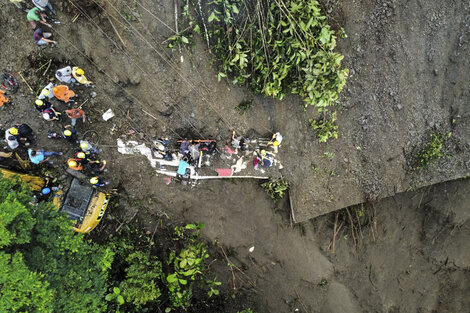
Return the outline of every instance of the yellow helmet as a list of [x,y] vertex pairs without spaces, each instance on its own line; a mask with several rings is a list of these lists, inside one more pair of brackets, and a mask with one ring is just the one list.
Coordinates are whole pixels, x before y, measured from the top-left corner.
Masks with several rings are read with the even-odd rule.
[[84,142],[81,142],[80,144],[80,148],[84,150],[88,148],[89,147],[88,143]]
[[71,136],[72,135],[72,131],[67,129],[67,130],[64,131],[64,135],[67,136]]
[[79,67],[76,71],[76,74],[80,75],[84,75],[84,70],[80,68]]
[[276,140],[273,142],[273,146],[279,146],[279,141]]
[[260,153],[263,157],[264,156],[266,155],[266,151],[265,150],[261,150]]
[[36,99],[35,104],[38,106],[42,106],[43,105],[43,101],[39,99]]
[[75,167],[77,166],[77,162],[73,160],[70,160],[68,163],[68,165],[70,168]]
[[48,89],[44,88],[43,90],[42,88],[41,94],[45,96],[49,96],[50,93]]
[[11,129],[10,127],[10,134],[14,135],[18,135],[18,129],[16,127],[12,127]]
[[84,152],[80,152],[76,154],[77,158],[82,159],[84,159],[86,156]]
[[99,181],[98,177],[93,177],[90,179],[90,183],[93,184],[93,185],[98,183]]

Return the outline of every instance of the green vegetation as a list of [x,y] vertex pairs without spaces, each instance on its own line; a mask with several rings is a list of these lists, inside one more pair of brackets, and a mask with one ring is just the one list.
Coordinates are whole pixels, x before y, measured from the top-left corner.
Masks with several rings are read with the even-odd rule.
[[248,110],[253,107],[253,100],[248,100],[246,101],[242,101],[239,105],[235,107],[235,110],[241,115],[242,115]]
[[14,180],[0,178],[0,286],[0,312],[105,312],[106,304],[103,299],[107,290],[107,283],[108,273],[112,263],[114,253],[107,248],[99,246],[83,239],[83,235],[73,233],[71,222],[64,216],[58,213],[56,207],[48,203],[42,203],[36,204],[32,202],[32,193],[27,185]]
[[329,119],[326,116],[326,110],[324,112],[323,118],[319,120],[309,119],[310,123],[313,130],[317,131],[317,136],[320,142],[325,142],[331,138],[338,138],[338,131],[337,133],[338,126],[336,125],[336,121],[337,117],[336,116],[337,112],[335,110]]
[[[343,56],[333,51],[336,46],[336,34],[327,23],[327,18],[322,12],[320,3],[315,0],[276,0],[272,1],[230,0],[214,0],[210,1],[192,0],[185,3],[183,10],[184,19],[190,26],[183,28],[184,32],[170,38],[170,47],[180,46],[191,42],[192,31],[201,34],[214,56],[219,69],[218,80],[230,79],[233,84],[245,85],[256,93],[282,100],[287,93],[299,94],[305,100],[305,107],[314,106],[318,112],[324,112],[338,101],[338,97],[347,80],[348,70],[341,67]],[[337,138],[336,112],[333,112],[330,118],[324,118],[319,121],[310,120],[313,129],[317,132],[321,143],[333,138]],[[238,105],[237,110],[242,115],[246,110]],[[342,37],[347,37],[341,28],[338,33]],[[198,16],[200,23],[196,22],[193,16]]]
[[[221,284],[209,272],[205,261],[209,258],[208,248],[201,238],[200,231],[204,224],[191,224],[174,228],[171,238],[163,238],[171,245],[162,251],[152,251],[153,241],[140,230],[128,228],[122,235],[106,238],[99,244],[86,240],[84,236],[73,232],[72,223],[67,217],[59,213],[57,207],[45,202],[33,203],[31,191],[27,185],[16,180],[0,179],[0,312],[154,312],[157,307],[163,307],[165,312],[188,310],[192,304],[194,292],[198,297],[197,301],[203,301],[219,294],[218,288]],[[160,260],[164,260],[165,267]]]
[[261,185],[272,199],[273,199],[274,203],[275,203],[280,199],[284,197],[285,193],[288,189],[289,187],[289,183],[283,178],[279,178],[281,179],[274,179],[261,184]]
[[450,132],[445,135],[440,133],[436,133],[432,134],[431,139],[423,148],[416,153],[415,158],[415,162],[416,164],[415,169],[419,169],[424,168],[431,164],[436,162],[444,155],[443,146],[446,140],[451,137],[452,133]]
[[336,102],[339,94],[346,82],[348,69],[341,69],[342,55],[332,52],[336,45],[335,33],[327,23],[318,0],[276,0],[269,3],[265,1],[230,0],[214,0],[209,4],[208,31],[211,47],[220,65],[221,77],[230,76],[234,84],[244,84],[251,88],[254,92],[281,99],[288,93],[298,93],[305,101],[305,105],[315,105],[320,111]]

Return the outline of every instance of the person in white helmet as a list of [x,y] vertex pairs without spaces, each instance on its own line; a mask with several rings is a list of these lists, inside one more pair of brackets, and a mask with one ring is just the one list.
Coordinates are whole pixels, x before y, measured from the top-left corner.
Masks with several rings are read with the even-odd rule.
[[38,97],[37,97],[39,100],[50,99],[54,98],[54,95],[52,89],[54,84],[52,82],[50,83],[44,87]]
[[75,83],[76,81],[73,76],[72,73],[72,69],[70,66],[66,66],[66,67],[59,69],[56,71],[55,76],[59,81],[66,84]]

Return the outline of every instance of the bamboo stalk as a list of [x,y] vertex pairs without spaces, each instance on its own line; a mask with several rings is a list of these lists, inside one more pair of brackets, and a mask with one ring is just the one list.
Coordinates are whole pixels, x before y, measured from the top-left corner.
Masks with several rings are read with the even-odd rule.
[[120,40],[124,47],[125,48],[127,49],[127,47],[119,33],[112,22],[109,16],[110,15],[106,15],[106,16],[112,27],[115,32]]

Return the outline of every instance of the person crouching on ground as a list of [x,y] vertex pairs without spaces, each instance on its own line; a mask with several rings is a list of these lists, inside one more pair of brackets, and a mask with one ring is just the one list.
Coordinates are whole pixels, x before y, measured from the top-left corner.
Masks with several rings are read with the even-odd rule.
[[105,180],[98,177],[92,177],[89,182],[95,187],[104,187],[110,184],[106,181]]
[[93,85],[93,82],[88,80],[84,74],[84,70],[78,67],[73,67],[72,70],[72,74],[76,81],[81,84],[86,85],[84,86],[89,87]]
[[41,28],[37,28],[34,32],[33,37],[34,41],[39,45],[57,44],[57,42],[50,39],[47,39],[52,37],[52,34],[48,32],[43,32]]
[[52,88],[54,96],[59,100],[64,102],[66,103],[70,102],[74,102],[75,101],[70,99],[75,96],[75,92],[69,89],[68,86],[63,85],[59,85]]
[[39,8],[34,8],[30,10],[29,11],[27,15],[27,19],[30,23],[33,30],[34,30],[38,27],[37,22],[49,27],[53,27],[51,25],[47,23],[46,19],[46,15],[45,13],[41,13]]
[[61,113],[56,111],[53,107],[54,106],[50,106],[49,108],[44,109],[42,113],[42,117],[47,121],[60,120],[60,117]]

